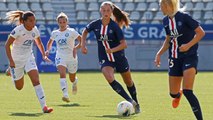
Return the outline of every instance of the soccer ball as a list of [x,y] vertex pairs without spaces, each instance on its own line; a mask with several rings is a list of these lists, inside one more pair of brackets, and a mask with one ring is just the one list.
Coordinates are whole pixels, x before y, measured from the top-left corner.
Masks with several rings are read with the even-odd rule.
[[119,115],[124,116],[129,116],[134,113],[134,109],[132,104],[130,102],[126,101],[121,101],[123,102],[118,103],[117,107],[117,111]]

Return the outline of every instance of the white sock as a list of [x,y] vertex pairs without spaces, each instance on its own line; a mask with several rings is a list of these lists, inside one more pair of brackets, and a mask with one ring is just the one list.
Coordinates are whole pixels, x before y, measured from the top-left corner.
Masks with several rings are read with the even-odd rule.
[[36,92],[37,97],[40,103],[42,110],[44,106],[46,106],[45,94],[44,93],[42,86],[40,84],[36,86],[34,86],[34,88]]
[[60,78],[60,81],[61,89],[63,93],[64,97],[68,98],[69,97],[68,92],[68,90],[66,78]]
[[73,84],[77,84],[78,80],[77,76],[76,78],[75,76],[75,82],[74,80]]

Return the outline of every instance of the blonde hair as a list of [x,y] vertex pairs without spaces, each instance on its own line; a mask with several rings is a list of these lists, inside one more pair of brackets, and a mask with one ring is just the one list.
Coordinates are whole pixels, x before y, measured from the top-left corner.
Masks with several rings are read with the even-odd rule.
[[130,27],[128,26],[132,23],[131,22],[128,16],[130,15],[126,12],[124,11],[123,11],[117,6],[111,2],[110,1],[106,1],[102,3],[100,8],[105,5],[110,5],[111,7],[114,19],[114,20],[122,29],[123,26],[128,27]]
[[11,24],[15,24],[18,25],[23,24],[23,21],[25,21],[29,18],[27,17],[34,16],[35,17],[34,13],[33,13],[30,11],[26,11],[26,12],[18,10],[16,11],[11,11],[6,13],[6,19],[8,19],[7,23]]
[[60,18],[65,18],[68,22],[68,18],[67,15],[63,12],[62,12],[57,16],[56,21],[58,22]]
[[160,0],[160,4],[161,3],[165,5],[170,6],[172,9],[172,13],[174,14],[180,10],[181,10],[180,7],[180,1],[178,0]]

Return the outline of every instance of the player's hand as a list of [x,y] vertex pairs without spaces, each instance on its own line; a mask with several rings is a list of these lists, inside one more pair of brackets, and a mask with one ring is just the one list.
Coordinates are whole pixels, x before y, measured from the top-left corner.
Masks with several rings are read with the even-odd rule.
[[49,56],[49,50],[46,50],[45,53],[46,56]]
[[77,54],[77,49],[75,47],[73,50],[73,57],[76,58]]
[[181,52],[185,52],[188,51],[190,47],[189,46],[188,44],[182,44],[179,48],[180,53]]
[[110,49],[106,49],[106,53],[110,54],[111,52],[112,54],[112,50]]
[[45,55],[44,57],[43,55],[43,60],[47,62],[51,62],[51,60]]
[[15,68],[15,63],[12,59],[9,64],[11,68]]
[[155,62],[156,67],[158,67],[159,68],[161,63],[160,60],[161,62],[160,55],[156,55],[154,62]]
[[83,47],[82,45],[81,50],[81,51],[83,54],[87,54],[88,51],[86,47],[85,46]]

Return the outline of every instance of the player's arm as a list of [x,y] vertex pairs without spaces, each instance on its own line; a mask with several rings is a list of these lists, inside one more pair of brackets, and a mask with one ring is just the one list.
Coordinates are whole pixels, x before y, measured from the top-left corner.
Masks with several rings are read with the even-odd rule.
[[40,37],[37,37],[35,40],[36,44],[40,51],[42,55],[43,60],[50,62],[50,60],[45,54],[44,46],[43,45],[41,41]]
[[78,40],[78,44],[74,47],[77,49],[81,48],[81,46],[82,38],[80,34],[76,39]]
[[16,38],[14,38],[10,36],[9,37],[5,44],[5,48],[6,52],[10,65],[10,67],[15,67],[15,64],[12,57],[11,52],[10,46],[11,46],[15,39]]
[[49,51],[50,51],[52,47],[53,41],[54,40],[50,39],[49,40],[47,43],[45,54],[47,56],[49,56]]
[[112,53],[123,50],[123,49],[127,48],[127,45],[126,40],[122,39],[121,41],[120,39],[120,44],[119,45],[115,47],[110,49],[106,49],[107,54],[108,53]]
[[88,31],[85,29],[87,28],[85,28],[82,33],[82,37],[81,46],[81,51],[83,54],[87,54],[86,42],[86,38],[88,34]]
[[186,44],[182,44],[179,48],[180,52],[184,52],[189,50],[192,46],[199,42],[205,35],[205,33],[201,26],[199,26],[195,29],[195,33],[196,33],[194,37],[191,41]]
[[157,53],[155,57],[155,61],[154,61],[156,66],[159,67],[160,67],[160,60],[161,62],[160,58],[163,53],[166,52],[170,45],[169,43],[170,41],[170,37],[171,36],[167,35],[162,46],[158,52]]

